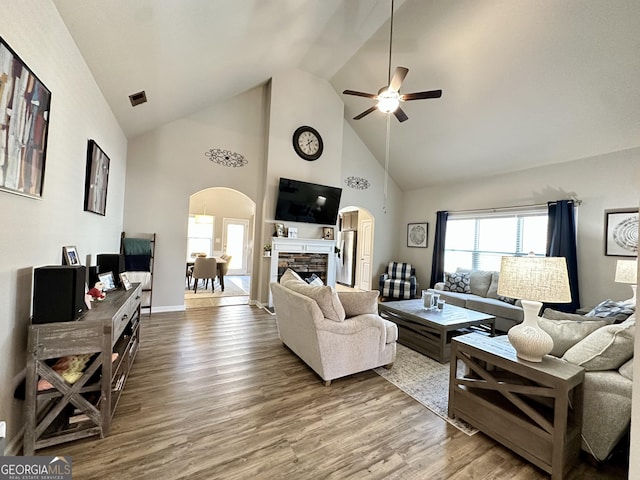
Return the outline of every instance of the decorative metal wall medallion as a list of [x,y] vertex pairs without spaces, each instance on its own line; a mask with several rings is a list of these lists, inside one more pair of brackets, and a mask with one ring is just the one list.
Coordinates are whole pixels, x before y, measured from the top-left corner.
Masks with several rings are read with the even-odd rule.
[[364,190],[370,188],[370,182],[366,179],[362,177],[350,176],[345,179],[345,183],[350,187],[354,189]]
[[213,162],[226,167],[242,167],[250,163],[241,154],[227,150],[217,149],[211,149],[204,154]]

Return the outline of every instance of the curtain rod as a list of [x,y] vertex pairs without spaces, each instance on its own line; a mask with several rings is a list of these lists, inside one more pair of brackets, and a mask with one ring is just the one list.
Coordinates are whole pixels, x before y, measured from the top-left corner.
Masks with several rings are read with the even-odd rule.
[[[542,204],[533,204],[516,206],[500,207],[489,208],[479,209],[461,210],[449,211],[449,213],[456,214],[464,213],[485,212],[500,212],[504,211],[517,210],[529,208],[539,208],[546,207],[550,204],[557,204],[557,201],[552,201]],[[574,206],[579,206],[582,202],[582,200],[576,199],[568,199],[568,201],[573,202]]]

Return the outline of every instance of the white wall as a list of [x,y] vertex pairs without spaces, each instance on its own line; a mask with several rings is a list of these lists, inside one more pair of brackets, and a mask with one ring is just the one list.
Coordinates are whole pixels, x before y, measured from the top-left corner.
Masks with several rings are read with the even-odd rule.
[[[10,443],[22,424],[22,401],[13,400],[13,390],[25,366],[26,336],[32,301],[32,271],[35,267],[61,263],[61,251],[63,245],[76,245],[83,264],[94,261],[97,253],[118,251],[123,212],[127,141],[52,2],[40,0],[0,1],[0,30],[2,37],[39,78],[52,93],[43,197],[38,200],[0,192],[0,223],[5,227],[0,239],[0,419],[8,421],[8,438]],[[83,211],[87,139],[94,139],[111,159],[105,217]]]
[[[267,103],[265,87],[257,87],[243,94],[161,127],[130,141],[126,186],[125,230],[139,232],[155,232],[157,235],[153,293],[153,312],[184,309],[184,277],[189,199],[192,194],[211,187],[226,187],[237,190],[256,202],[257,212],[262,209],[265,162],[265,111]],[[242,154],[250,162],[242,167],[227,167],[211,162],[204,154],[214,147]]]
[[[386,213],[383,208],[384,202],[384,169],[362,142],[348,122],[343,121],[343,159],[341,175],[343,192],[341,202],[341,207],[354,206],[364,208],[374,217],[374,256],[372,262],[372,271],[371,288],[376,289],[378,285],[378,278],[388,263],[393,260],[404,261],[397,256],[398,249],[398,237],[404,236],[404,231],[401,225],[401,198],[402,194],[392,178],[388,178]],[[347,186],[345,180],[350,176],[360,177],[369,180],[370,188],[363,190],[354,189]]]
[[416,265],[418,278],[422,285],[427,285],[430,279],[431,264],[436,212],[440,210],[450,211],[536,204],[545,204],[550,201],[575,197],[583,202],[578,208],[577,226],[579,279],[581,303],[584,307],[591,307],[606,299],[623,300],[630,297],[629,286],[613,282],[617,257],[604,256],[604,210],[619,208],[637,208],[640,204],[640,148],[618,152],[504,175],[481,179],[476,182],[463,183],[406,192],[403,198],[404,205],[402,222],[429,221],[429,244],[427,249],[406,248],[403,238],[399,240],[398,247],[403,256]]

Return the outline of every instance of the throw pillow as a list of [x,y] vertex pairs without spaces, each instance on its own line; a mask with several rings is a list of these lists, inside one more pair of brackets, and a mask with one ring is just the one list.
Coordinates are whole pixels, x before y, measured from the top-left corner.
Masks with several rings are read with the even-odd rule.
[[345,311],[342,305],[335,289],[329,286],[312,286],[303,281],[300,282],[288,281],[285,286],[290,289],[308,297],[316,301],[325,318],[338,322],[344,321],[345,317]]
[[343,307],[347,318],[353,317],[358,315],[367,314],[378,314],[378,301],[377,301],[380,291],[345,291],[337,293]]
[[585,320],[581,321],[571,320],[558,320],[541,317],[538,317],[538,323],[542,330],[549,334],[553,340],[553,348],[550,354],[556,357],[562,357],[568,349],[572,347],[593,332],[609,323],[605,320]]
[[297,273],[292,270],[288,268],[281,277],[279,283],[285,286],[287,286],[288,281],[289,282],[304,283],[302,279]]
[[607,325],[595,331],[569,349],[562,358],[569,362],[583,367],[588,371],[610,370],[618,368],[633,356],[634,344],[635,320],[629,320],[619,324]]
[[615,322],[622,322],[635,312],[634,308],[627,305],[623,302],[618,302],[608,299],[598,305],[588,313],[585,315],[588,317],[598,317],[602,318],[613,317]]
[[470,277],[469,273],[462,272],[448,273],[446,271],[444,275],[445,279],[445,291],[448,291],[460,293],[471,293],[470,286]]
[[[584,315],[568,313],[556,310],[550,308],[546,308],[541,316],[548,319],[557,320],[568,320],[583,321],[591,319],[595,320],[594,318],[588,317]],[[613,323],[613,318],[607,320],[607,325]]]
[[305,279],[308,284],[316,286],[322,286],[325,284],[324,283],[321,278],[316,275],[317,274],[312,274],[311,276]]
[[470,277],[470,293],[478,296],[485,297],[487,296],[487,293],[492,281],[492,272],[490,271],[474,270],[458,268],[456,271],[458,273],[468,273]]
[[498,299],[498,300],[515,306],[517,299],[509,297],[501,296],[499,294]]

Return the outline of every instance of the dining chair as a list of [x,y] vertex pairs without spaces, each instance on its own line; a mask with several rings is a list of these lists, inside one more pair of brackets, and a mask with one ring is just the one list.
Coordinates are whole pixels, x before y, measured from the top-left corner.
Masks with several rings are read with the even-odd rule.
[[217,274],[217,264],[216,259],[211,257],[207,258],[201,257],[196,257],[192,273],[192,277],[194,280],[194,293],[197,293],[198,282],[199,278],[205,280],[205,289],[207,288],[209,279],[211,279],[212,287],[212,292],[215,287],[214,281]]

